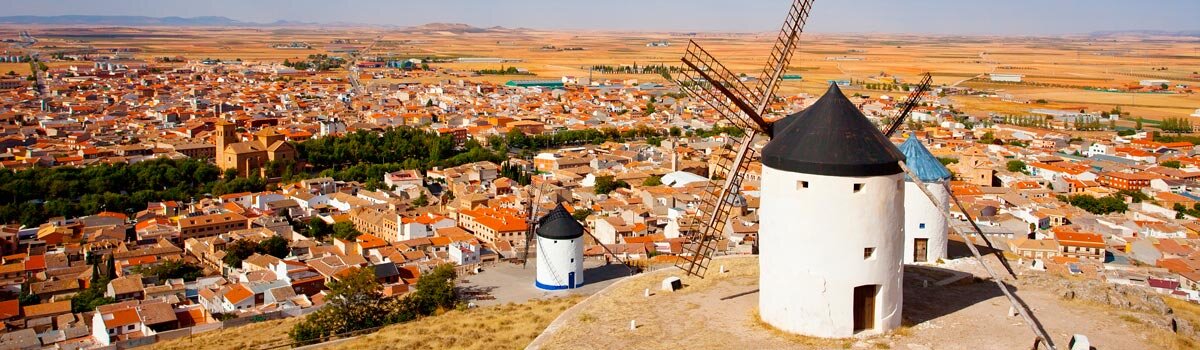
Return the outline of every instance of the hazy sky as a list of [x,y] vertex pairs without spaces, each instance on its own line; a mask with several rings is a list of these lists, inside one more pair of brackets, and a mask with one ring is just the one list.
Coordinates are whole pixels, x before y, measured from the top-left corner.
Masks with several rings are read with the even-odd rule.
[[[7,15],[58,15],[73,14],[96,15],[193,16],[222,16],[250,22],[271,22],[280,19],[309,22],[348,22],[405,26],[434,22],[460,22],[482,27],[497,26],[549,29],[651,30],[660,31],[765,31],[777,29],[791,0],[349,0],[13,0],[0,0]],[[821,0],[816,2],[808,28],[812,32],[877,32],[967,34],[1059,34],[1111,30],[1200,30],[1200,0]]]

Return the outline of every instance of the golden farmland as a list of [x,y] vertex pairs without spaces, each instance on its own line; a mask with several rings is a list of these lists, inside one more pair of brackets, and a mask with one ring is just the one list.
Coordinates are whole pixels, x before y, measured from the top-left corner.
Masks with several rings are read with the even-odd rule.
[[[1130,37],[962,37],[942,36],[806,34],[789,72],[804,75],[804,81],[785,81],[782,93],[820,93],[830,79],[850,79],[870,82],[894,76],[902,82],[913,82],[921,72],[932,72],[935,83],[993,90],[1003,98],[953,97],[968,112],[1020,113],[1033,108],[1108,110],[1116,106],[1148,119],[1187,116],[1200,107],[1200,97],[1193,93],[1164,94],[1087,91],[1083,87],[1106,89],[1134,85],[1143,78],[1166,78],[1174,84],[1196,85],[1200,79],[1200,44],[1189,39]],[[149,60],[161,56],[182,56],[194,60],[208,58],[257,62],[279,62],[299,59],[314,53],[344,55],[330,50],[366,47],[377,38],[382,40],[371,53],[401,58],[436,58],[487,57],[521,60],[513,63],[435,63],[432,67],[454,70],[498,69],[509,66],[525,69],[541,78],[557,79],[566,76],[588,77],[590,65],[676,65],[689,39],[697,40],[735,72],[756,76],[774,39],[774,34],[710,34],[598,32],[557,32],[530,30],[495,30],[479,33],[439,31],[409,31],[366,28],[258,29],[214,28],[113,28],[51,27],[34,29],[39,38],[38,49],[49,51],[61,47],[136,48],[135,57]],[[985,81],[987,72],[1024,74],[1028,84],[998,84]],[[594,79],[664,81],[660,75],[595,74]],[[276,49],[270,45],[296,41],[310,44],[312,49]],[[486,76],[473,79],[497,82],[535,78],[530,76]],[[647,43],[662,40],[672,43],[667,47],[647,47]],[[0,28],[0,35],[10,36],[22,28]],[[51,62],[52,67],[68,66],[79,62]],[[1042,98],[1049,103],[1042,105],[1025,104]],[[457,79],[448,75],[422,81]],[[882,94],[878,91],[851,91],[847,93]],[[583,48],[579,51],[565,51],[561,48]]]

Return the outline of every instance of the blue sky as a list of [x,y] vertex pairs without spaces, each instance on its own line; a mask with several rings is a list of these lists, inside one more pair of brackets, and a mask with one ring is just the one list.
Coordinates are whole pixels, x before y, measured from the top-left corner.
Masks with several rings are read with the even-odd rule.
[[[6,15],[68,15],[223,16],[244,21],[269,22],[282,19],[309,22],[347,22],[406,26],[434,22],[460,22],[482,27],[495,26],[564,29],[675,31],[766,31],[777,29],[790,0],[429,0],[417,1],[395,0],[134,0],[2,0]],[[867,32],[965,34],[1063,34],[1110,30],[1200,30],[1200,0],[832,0],[817,0],[808,29],[812,32]]]

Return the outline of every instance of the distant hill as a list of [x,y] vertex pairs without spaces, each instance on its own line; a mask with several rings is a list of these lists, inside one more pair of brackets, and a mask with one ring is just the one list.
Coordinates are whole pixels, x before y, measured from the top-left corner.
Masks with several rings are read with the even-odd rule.
[[306,23],[282,20],[271,23],[260,23],[239,21],[225,17],[217,16],[185,17],[112,16],[76,15],[63,15],[59,16],[6,16],[0,17],[0,23],[11,24],[42,24],[65,25],[95,25],[118,26],[284,26],[307,25],[311,23]]
[[1185,37],[1200,37],[1200,30],[1175,31],[1153,30],[1129,30],[1125,31],[1100,31],[1089,33],[1090,36],[1098,37],[1121,36],[1162,36]]
[[181,17],[158,17],[136,16],[103,16],[81,15],[63,15],[61,16],[10,16],[0,17],[0,23],[23,24],[75,24],[98,25],[166,25],[170,26],[207,25],[212,26],[243,25],[247,23],[223,17],[213,16],[187,18]]
[[351,27],[364,26],[373,27],[396,28],[406,32],[448,32],[456,34],[473,33],[528,31],[526,28],[512,29],[501,27],[481,28],[461,23],[431,23],[407,27],[387,25],[374,25],[344,22],[326,23],[316,23],[285,20],[279,20],[269,23],[247,22],[220,16],[182,17],[114,16],[88,15],[61,15],[57,16],[0,16],[0,24],[86,25],[107,26],[178,26],[182,27],[191,26],[273,27],[321,26],[328,27]]
[[475,27],[467,24],[457,23],[430,23],[422,25],[407,27],[402,30],[412,32],[448,32],[461,34],[462,33],[480,33],[492,31],[495,29],[487,29]]

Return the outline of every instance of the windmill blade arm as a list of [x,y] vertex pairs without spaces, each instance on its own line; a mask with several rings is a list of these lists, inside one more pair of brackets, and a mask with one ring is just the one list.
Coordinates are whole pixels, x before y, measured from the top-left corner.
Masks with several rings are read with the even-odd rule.
[[752,129],[770,134],[770,123],[765,121],[755,106],[763,97],[751,90],[740,80],[739,76],[729,70],[695,42],[691,41],[682,59],[683,67],[676,79],[680,87],[694,97],[701,100],[718,111],[723,118],[740,127]]
[[899,113],[894,117],[892,122],[884,132],[885,136],[890,137],[902,126],[914,108],[920,103],[922,95],[929,90],[932,83],[932,79],[930,74],[926,73],[919,84],[902,104]]
[[[1053,341],[1040,322],[1029,308],[1017,298],[996,272],[985,261],[970,237],[956,230],[950,230],[962,238],[971,253],[995,283],[1012,306],[1025,321],[1036,337],[1040,339],[1051,349],[1055,349]],[[899,166],[913,181],[918,189],[936,206],[947,221],[953,220],[949,214],[949,208],[937,200],[917,174],[911,169],[907,165],[904,161],[899,161]],[[980,237],[984,236],[983,232],[975,225],[976,232]]]
[[589,229],[585,226],[583,231],[587,235],[593,239],[601,248],[620,263],[628,268],[630,272],[630,276],[634,274],[633,266],[628,263],[619,257],[610,249],[599,240],[598,237],[594,236]]
[[[684,248],[692,256],[679,262],[677,266],[690,275],[703,278],[712,255],[715,251],[715,244],[723,233],[727,222],[731,215],[733,197],[740,191],[742,181],[748,171],[750,160],[755,152],[751,145],[756,136],[756,132],[748,132],[740,141],[739,150],[733,159],[720,162],[716,170],[724,172],[726,178],[720,186],[716,186],[710,183],[705,189],[694,216],[684,218],[680,220],[691,220],[688,226],[693,228],[686,236],[691,244],[691,248]],[[691,227],[693,222],[699,227]]]
[[815,0],[795,0],[781,29],[779,35],[771,52],[767,63],[759,76],[759,80],[755,89],[757,94],[763,97],[756,105],[759,114],[765,114],[768,106],[772,99],[780,81],[800,43],[800,38],[810,13],[812,5]]

